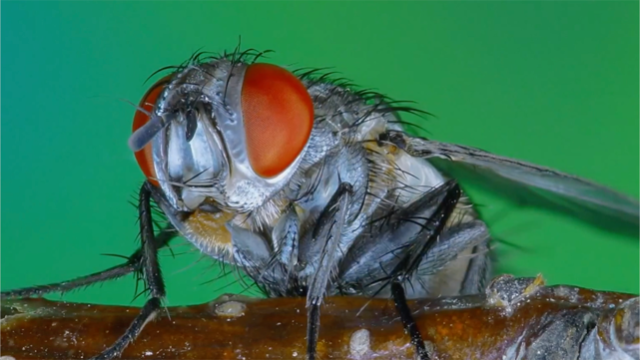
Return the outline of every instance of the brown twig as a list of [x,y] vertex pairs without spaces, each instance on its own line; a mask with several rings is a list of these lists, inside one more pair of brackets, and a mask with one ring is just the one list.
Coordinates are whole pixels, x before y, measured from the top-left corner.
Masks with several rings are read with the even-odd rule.
[[[532,355],[546,354],[545,359],[600,359],[615,355],[637,360],[640,341],[639,299],[635,295],[597,291],[567,286],[545,287],[541,278],[517,278],[503,276],[495,280],[482,295],[415,300],[408,302],[432,359],[502,359],[504,355],[522,354],[523,359],[539,358]],[[305,298],[252,299],[234,296],[224,296],[214,301],[199,305],[168,308],[169,317],[164,313],[146,326],[141,335],[122,355],[127,359],[304,359],[306,317]],[[96,355],[122,334],[139,310],[132,307],[56,302],[40,299],[6,300],[2,305],[1,336],[1,353],[17,360],[36,359],[79,359]],[[413,359],[414,351],[390,300],[349,297],[327,298],[321,310],[321,323],[318,353],[320,359]]]

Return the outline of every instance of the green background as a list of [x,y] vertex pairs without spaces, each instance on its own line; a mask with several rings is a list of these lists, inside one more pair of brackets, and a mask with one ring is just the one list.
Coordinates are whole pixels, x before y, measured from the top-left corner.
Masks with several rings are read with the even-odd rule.
[[[638,79],[638,2],[285,2],[91,2],[2,2],[2,210],[2,290],[64,280],[112,266],[120,260],[100,253],[130,254],[137,246],[136,210],[129,204],[143,178],[127,146],[134,109],[119,98],[137,102],[148,86],[142,83],[156,69],[181,62],[199,48],[216,52],[235,47],[241,34],[243,47],[277,50],[268,61],[295,67],[332,67],[361,86],[374,88],[395,98],[416,101],[418,106],[439,116],[424,123],[434,139],[473,146],[577,174],[638,197],[639,170]],[[475,193],[485,208],[494,235],[518,245],[495,244],[500,260],[498,271],[524,275],[544,274],[550,283],[564,283],[609,290],[639,293],[639,240],[608,233],[580,222],[540,210],[513,208],[498,198]],[[165,251],[161,258],[168,285],[168,303],[172,305],[208,301],[221,292],[237,291],[240,286],[225,287],[224,280],[202,285],[220,274],[215,266],[182,241],[174,247],[175,260]],[[68,300],[126,304],[131,301],[134,289],[131,276],[121,280],[64,296]]]

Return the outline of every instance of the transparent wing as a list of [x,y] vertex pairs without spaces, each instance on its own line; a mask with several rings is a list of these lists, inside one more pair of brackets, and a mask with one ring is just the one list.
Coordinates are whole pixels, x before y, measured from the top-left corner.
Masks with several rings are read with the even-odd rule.
[[[523,204],[544,205],[553,205],[556,209],[569,210],[573,215],[577,214],[587,216],[588,221],[597,221],[608,227],[614,227],[618,230],[637,232],[640,224],[639,204],[638,200],[591,181],[544,167],[522,161],[496,155],[479,149],[453,144],[439,142],[410,136],[402,132],[390,131],[389,140],[413,156],[432,159],[436,167],[464,184],[465,179],[484,185]],[[620,225],[626,228],[621,230]]]

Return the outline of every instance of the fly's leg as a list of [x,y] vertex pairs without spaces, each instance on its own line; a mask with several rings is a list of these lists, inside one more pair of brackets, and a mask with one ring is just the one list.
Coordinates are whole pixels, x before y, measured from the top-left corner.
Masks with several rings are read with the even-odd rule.
[[[449,220],[450,214],[457,206],[460,191],[455,181],[448,182],[431,189],[409,204],[392,211],[390,216],[374,220],[369,237],[363,239],[352,246],[342,262],[339,276],[340,286],[348,291],[376,296],[390,296],[390,283],[400,277],[408,277],[401,282],[409,298],[423,297],[433,294],[457,294],[464,281],[470,285],[482,283],[486,272],[481,269],[489,269],[486,251],[479,250],[471,252],[474,248],[483,249],[490,237],[485,224],[481,221],[458,217],[461,222]],[[470,259],[476,264],[476,258],[486,259],[484,268],[480,261],[475,266],[468,265]],[[471,272],[465,280],[465,271]],[[448,223],[443,231],[441,226]]]
[[450,217],[457,205],[461,195],[461,190],[458,184],[451,180],[441,186],[446,189],[446,194],[434,213],[428,220],[425,225],[429,234],[425,240],[416,242],[409,250],[407,254],[404,258],[396,267],[393,272],[393,280],[391,280],[391,290],[395,305],[406,331],[410,335],[412,344],[416,347],[416,352],[420,360],[429,360],[430,358],[424,345],[424,342],[406,301],[404,290],[401,284],[410,280],[416,273],[419,269],[420,264],[425,257],[436,245]]
[[[126,262],[98,272],[71,280],[56,283],[25,288],[12,290],[7,291],[0,293],[0,299],[22,298],[29,297],[40,297],[49,293],[59,292],[62,293],[75,289],[89,286],[100,282],[107,281],[119,278],[142,269],[143,261],[143,249],[141,247],[130,256]],[[177,234],[174,228],[169,225],[161,230],[153,239],[156,248],[160,249],[166,246]]]
[[308,322],[307,331],[307,360],[316,360],[317,341],[318,343],[320,320],[320,311],[319,304],[314,304],[309,307],[307,315],[307,324]]
[[[482,255],[489,250],[486,244],[481,244],[473,248],[474,257],[470,262],[460,292],[462,294],[471,294],[481,292],[490,278],[491,272],[491,264],[487,254]],[[432,150],[427,147],[422,148],[413,146],[410,139],[404,133],[393,131],[381,134],[378,141],[383,142],[388,142],[407,152],[411,156],[427,158],[436,155]],[[478,152],[478,156],[483,155],[478,150],[472,149],[468,150]],[[489,153],[485,155],[491,156]]]
[[316,354],[320,323],[320,306],[325,295],[328,283],[336,267],[337,258],[337,254],[342,233],[344,229],[347,216],[348,208],[353,190],[351,185],[347,183],[341,183],[334,195],[328,203],[325,211],[318,220],[314,233],[314,237],[315,241],[322,241],[324,245],[321,253],[318,267],[311,279],[307,296],[307,305],[308,309],[307,318],[307,360],[316,360]]
[[161,302],[165,295],[165,287],[159,265],[157,255],[159,248],[154,240],[153,225],[151,209],[151,185],[146,181],[141,188],[139,199],[139,217],[141,233],[142,251],[142,272],[151,297],[145,304],[138,315],[123,335],[112,345],[96,357],[92,358],[95,360],[109,360],[117,358],[121,355],[124,349],[139,335],[146,323],[150,321],[154,318],[161,307]]
[[458,184],[451,179],[439,187],[447,192],[434,212],[427,220],[423,227],[423,235],[419,238],[411,245],[403,258],[395,267],[391,273],[394,280],[409,280],[419,270],[420,266],[431,250],[437,247],[440,238],[450,217],[457,205],[461,195],[461,190]]
[[407,304],[404,290],[400,282],[394,281],[391,285],[391,291],[395,306],[406,332],[411,336],[411,343],[415,346],[416,350],[417,358],[421,360],[431,360],[425,346],[420,332],[414,319],[410,309]]

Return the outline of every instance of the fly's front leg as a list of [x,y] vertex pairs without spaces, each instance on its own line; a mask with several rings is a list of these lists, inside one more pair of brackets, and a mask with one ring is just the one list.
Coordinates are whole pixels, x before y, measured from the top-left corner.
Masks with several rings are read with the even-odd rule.
[[[75,289],[89,286],[97,283],[116,279],[137,271],[141,271],[143,264],[143,248],[141,247],[130,256],[126,262],[98,272],[71,280],[55,283],[19,289],[11,290],[0,293],[0,299],[7,299],[31,297],[40,297],[47,294],[58,292],[63,293]],[[167,226],[158,233],[153,239],[156,248],[160,249],[167,245],[177,234],[176,230],[171,226]]]
[[347,183],[341,183],[336,192],[329,202],[325,210],[320,217],[313,232],[313,241],[322,245],[318,263],[310,282],[307,297],[307,306],[308,310],[307,317],[307,360],[316,360],[316,354],[320,323],[320,306],[326,293],[327,286],[337,266],[339,246],[343,230],[344,230],[353,187]]
[[158,251],[158,247],[154,239],[152,214],[151,211],[151,184],[145,182],[141,188],[139,199],[139,217],[141,233],[142,251],[142,269],[144,278],[150,293],[151,297],[145,304],[138,315],[123,335],[112,345],[95,358],[93,360],[109,360],[117,358],[121,355],[124,349],[139,335],[146,323],[150,321],[154,318],[161,307],[161,302],[165,295],[165,286],[162,277],[157,256]]

